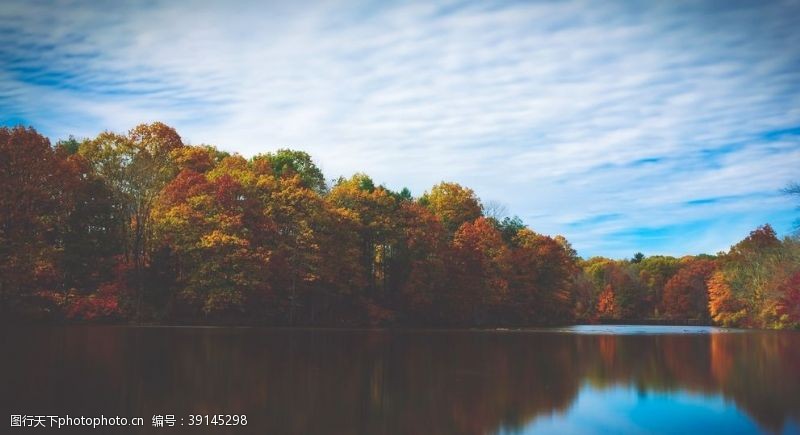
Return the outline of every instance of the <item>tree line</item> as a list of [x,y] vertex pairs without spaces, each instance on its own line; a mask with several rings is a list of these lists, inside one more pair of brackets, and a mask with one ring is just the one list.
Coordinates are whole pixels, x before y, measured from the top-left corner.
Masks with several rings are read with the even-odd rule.
[[349,326],[374,325],[490,326],[631,320],[692,321],[730,326],[785,328],[800,327],[800,242],[796,236],[779,240],[770,225],[763,225],[725,253],[681,257],[635,255],[632,259],[580,258],[564,237],[538,234],[518,219],[490,214],[470,188],[443,181],[416,198],[406,188],[395,192],[360,173],[328,183],[307,152],[283,149],[246,158],[206,145],[186,145],[174,129],[159,122],[137,126],[125,134],[105,132],[94,138],[61,140],[54,145],[31,127],[0,128],[0,312],[5,319],[112,321],[227,322],[252,324]]

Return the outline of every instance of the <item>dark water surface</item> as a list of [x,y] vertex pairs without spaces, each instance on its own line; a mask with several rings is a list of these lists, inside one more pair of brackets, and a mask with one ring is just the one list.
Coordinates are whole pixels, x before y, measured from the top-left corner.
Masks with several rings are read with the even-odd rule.
[[[3,415],[0,433],[201,433],[330,434],[637,433],[800,433],[800,332],[733,331],[696,327],[602,326],[503,331],[372,331],[100,326],[37,327],[3,326],[0,332],[0,397]],[[109,428],[37,429],[9,427],[10,415],[65,415],[94,417],[105,416],[143,417],[145,427]],[[248,426],[189,427],[190,415],[246,414]],[[176,415],[176,427],[153,428],[153,415]]]

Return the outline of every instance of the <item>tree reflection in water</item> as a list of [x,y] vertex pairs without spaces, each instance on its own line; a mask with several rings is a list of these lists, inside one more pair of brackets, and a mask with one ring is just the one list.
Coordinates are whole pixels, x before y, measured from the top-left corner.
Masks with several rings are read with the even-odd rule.
[[[400,433],[473,434],[521,430],[538,417],[566,412],[586,385],[601,390],[630,385],[642,392],[685,392],[720,396],[731,401],[765,431],[778,431],[791,419],[800,420],[800,334],[792,332],[764,332],[640,335],[599,335],[536,331],[501,332],[491,331],[358,331],[284,330],[247,328],[12,327],[0,333],[8,351],[1,361],[3,410],[30,415],[143,416],[147,425],[140,433],[148,433],[151,415],[247,414],[248,428],[215,428],[214,433]],[[174,428],[172,433],[191,432],[189,427]]]

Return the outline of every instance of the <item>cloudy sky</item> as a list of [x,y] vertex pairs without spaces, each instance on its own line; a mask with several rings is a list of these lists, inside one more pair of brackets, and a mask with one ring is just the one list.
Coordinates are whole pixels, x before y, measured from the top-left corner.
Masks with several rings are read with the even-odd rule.
[[800,177],[800,1],[454,2],[221,2],[185,1],[49,2],[4,0],[0,6],[0,125],[30,124],[52,139],[93,136],[103,130],[125,131],[139,123],[160,120],[175,127],[187,143],[207,143],[248,156],[286,146],[310,152],[329,179],[362,170],[394,190],[406,186],[417,196],[442,179],[472,187],[484,201],[500,202],[539,232],[566,235],[582,255],[628,257],[637,251],[678,255],[725,250],[759,224],[770,222],[780,234],[788,234],[799,211],[779,189]]

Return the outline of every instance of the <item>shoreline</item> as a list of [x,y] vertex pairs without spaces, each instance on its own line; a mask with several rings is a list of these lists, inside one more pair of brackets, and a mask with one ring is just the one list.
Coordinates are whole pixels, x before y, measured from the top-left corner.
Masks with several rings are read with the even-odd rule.
[[[708,329],[708,332],[721,331],[727,332],[748,331],[759,331],[768,332],[781,331],[800,332],[800,330],[788,329],[745,328],[727,327],[705,324],[655,323],[624,322],[604,323],[575,323],[556,325],[502,326],[467,327],[451,326],[328,326],[300,326],[241,324],[142,323],[110,322],[1,322],[0,327],[4,328],[25,327],[63,327],[67,328],[92,326],[103,327],[145,328],[190,329],[245,329],[279,331],[360,332],[443,332],[510,333],[544,332],[563,333],[590,334],[605,333],[602,329],[595,331],[590,328],[609,327],[613,328],[628,327],[678,328],[683,327]],[[633,331],[634,334],[659,334],[661,331]],[[574,330],[570,329],[582,327],[589,328],[589,331]],[[618,331],[614,331],[616,335],[621,335]]]

